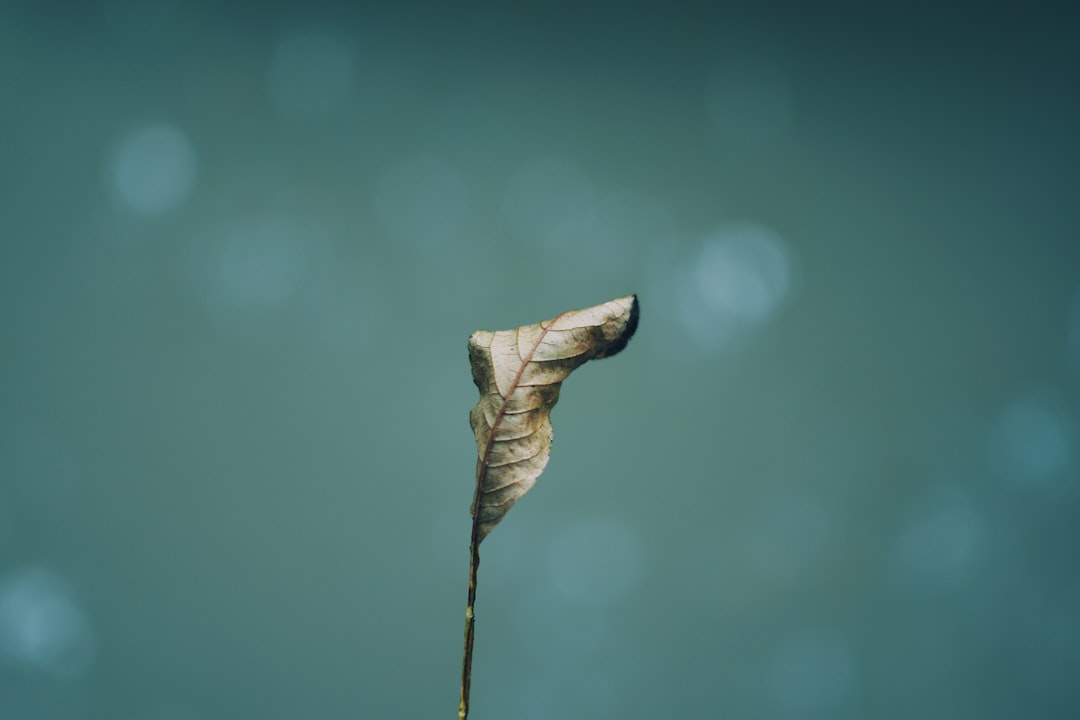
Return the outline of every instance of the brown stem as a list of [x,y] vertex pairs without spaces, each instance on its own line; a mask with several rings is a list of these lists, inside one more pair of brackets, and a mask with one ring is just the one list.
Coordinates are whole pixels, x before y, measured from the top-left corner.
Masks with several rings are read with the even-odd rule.
[[518,370],[492,424],[485,448],[481,455],[477,470],[477,478],[471,510],[473,517],[470,548],[470,561],[469,588],[466,615],[464,656],[458,720],[466,720],[468,714],[475,617],[474,612],[477,572],[479,560],[481,502],[486,475],[489,467],[488,460],[497,436],[497,431],[506,412],[510,397],[517,388],[520,381],[537,348],[553,325],[566,313],[562,313],[546,323],[541,323],[542,331],[538,336]]
[[479,563],[479,529],[480,525],[479,512],[474,513],[470,546],[470,564],[464,646],[464,654],[458,720],[466,720],[468,715],[471,680],[471,668],[473,651],[475,614],[474,609],[476,593],[477,575]]

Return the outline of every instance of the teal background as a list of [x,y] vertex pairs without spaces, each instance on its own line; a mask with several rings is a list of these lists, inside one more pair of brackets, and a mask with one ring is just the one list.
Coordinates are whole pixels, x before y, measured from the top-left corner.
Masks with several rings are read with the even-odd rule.
[[464,343],[473,329],[505,329],[637,291],[643,308],[639,334],[622,355],[577,370],[554,413],[555,447],[547,473],[482,546],[472,718],[1059,718],[1080,716],[1080,407],[1080,97],[1077,11],[1062,4],[745,4],[696,9],[639,5],[437,6],[112,0],[105,3],[3,3],[0,22],[0,719],[151,720],[451,717],[457,706],[475,448],[466,417],[475,400]]

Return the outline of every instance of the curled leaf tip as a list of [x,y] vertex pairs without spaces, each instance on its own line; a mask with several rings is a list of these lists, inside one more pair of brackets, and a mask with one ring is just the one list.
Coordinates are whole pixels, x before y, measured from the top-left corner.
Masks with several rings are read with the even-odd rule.
[[476,542],[482,540],[506,514],[512,505],[532,487],[549,460],[552,437],[550,413],[558,399],[562,381],[575,369],[589,360],[612,356],[624,349],[638,327],[639,303],[634,294],[588,308],[565,312],[551,320],[504,331],[477,331],[469,339],[469,352],[473,378],[481,396],[469,416],[477,440],[477,488],[471,512],[478,519]]

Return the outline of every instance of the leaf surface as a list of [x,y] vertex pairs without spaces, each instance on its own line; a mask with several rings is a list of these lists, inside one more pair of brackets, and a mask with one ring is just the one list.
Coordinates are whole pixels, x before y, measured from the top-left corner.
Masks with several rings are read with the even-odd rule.
[[471,513],[478,518],[476,543],[483,539],[507,513],[512,505],[531,489],[549,460],[552,440],[551,410],[557,402],[562,382],[575,369],[590,359],[612,356],[623,349],[637,328],[640,307],[635,294],[592,307],[564,313],[551,320],[506,331],[477,331],[468,340],[473,379],[481,395],[469,418],[478,443],[477,486]]

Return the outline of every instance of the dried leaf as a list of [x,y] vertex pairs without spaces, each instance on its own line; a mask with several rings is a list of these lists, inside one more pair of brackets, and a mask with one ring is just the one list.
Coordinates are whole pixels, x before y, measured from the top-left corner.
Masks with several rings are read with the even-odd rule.
[[469,416],[478,449],[477,490],[471,511],[479,519],[476,542],[482,540],[506,514],[512,505],[532,487],[548,462],[552,439],[550,412],[558,399],[562,381],[576,368],[589,360],[614,355],[624,348],[638,325],[639,305],[635,294],[593,307],[564,313],[551,320],[506,331],[477,331],[469,339],[469,349],[473,378],[481,397]]

